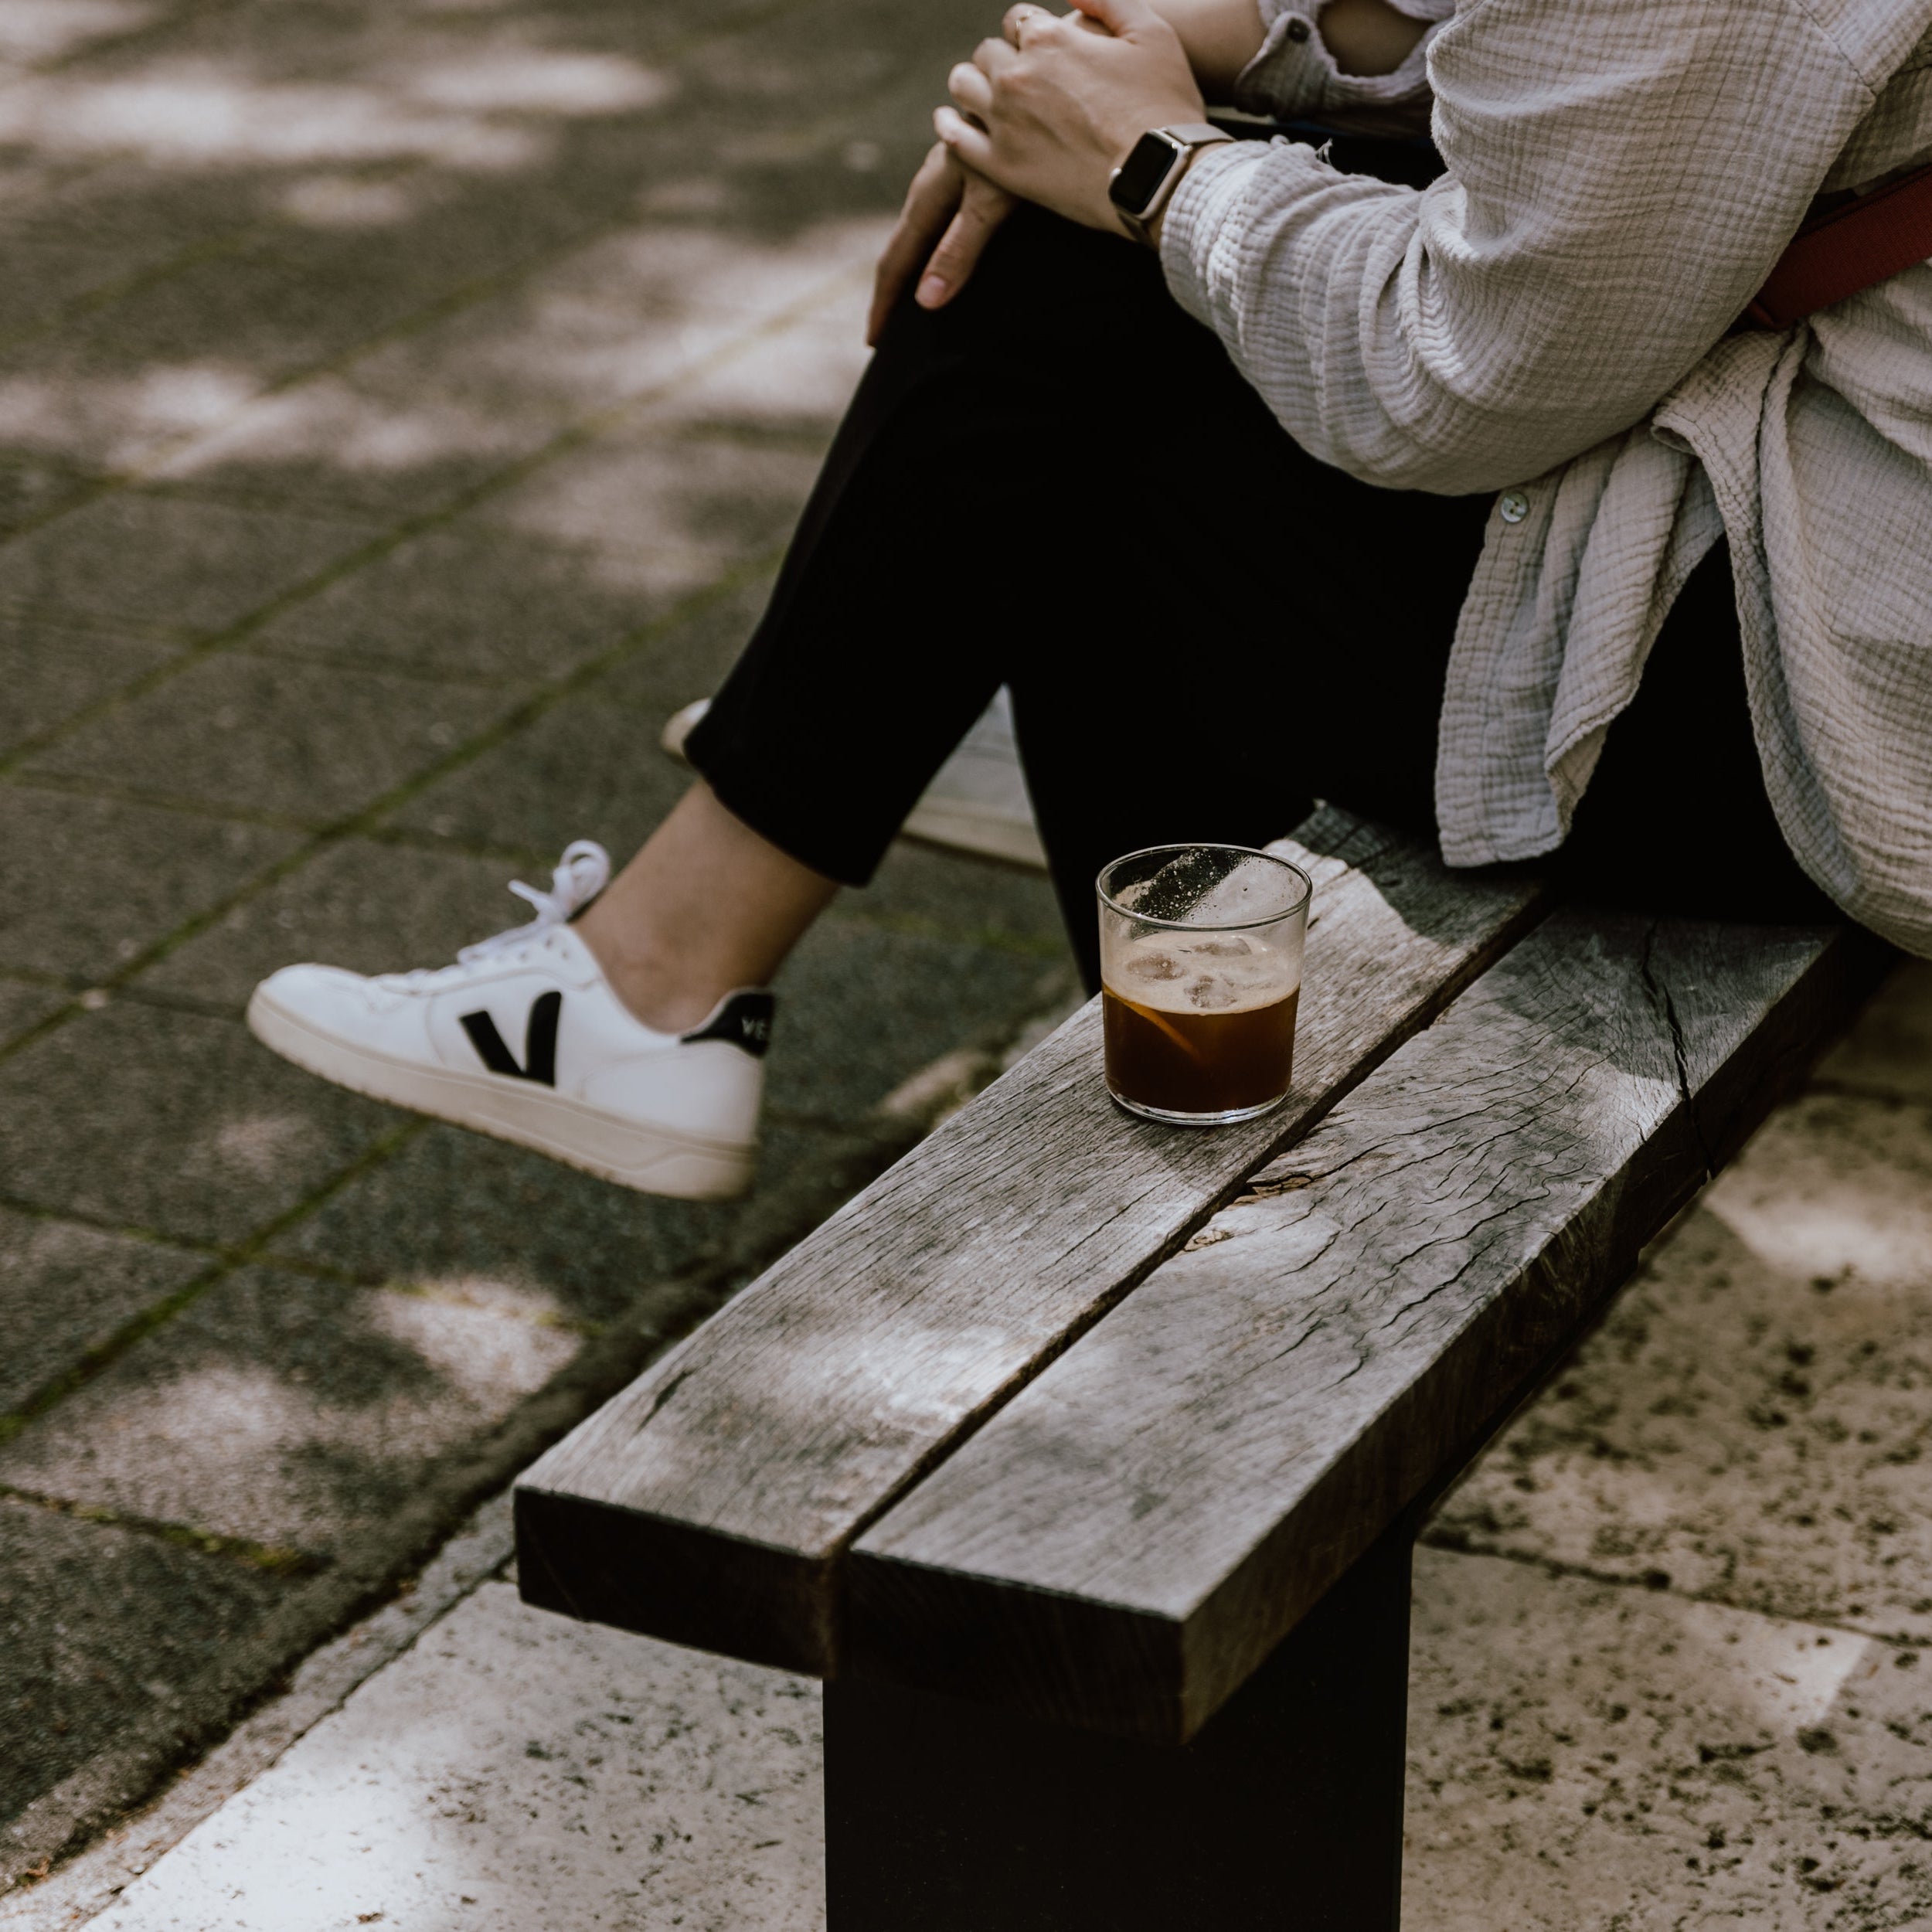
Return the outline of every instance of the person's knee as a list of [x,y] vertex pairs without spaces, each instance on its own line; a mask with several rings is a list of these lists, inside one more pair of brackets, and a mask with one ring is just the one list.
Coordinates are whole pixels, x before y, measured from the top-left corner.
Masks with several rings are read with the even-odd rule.
[[1128,325],[1137,307],[1165,323],[1179,314],[1153,254],[1120,238],[1083,226],[1032,204],[1021,204],[991,236],[964,287],[937,311],[920,308],[908,294],[898,302],[881,335],[881,349],[897,331],[951,348],[988,338],[1015,338],[1036,343],[1047,337],[1068,342],[1083,310],[1110,316],[1117,328]]

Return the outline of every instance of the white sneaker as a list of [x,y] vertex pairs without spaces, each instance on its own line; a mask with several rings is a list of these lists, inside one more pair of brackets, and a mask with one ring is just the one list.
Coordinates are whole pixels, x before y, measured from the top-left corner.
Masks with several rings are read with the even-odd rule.
[[650,1193],[718,1199],[740,1194],[750,1182],[774,998],[766,989],[730,993],[702,1025],[682,1035],[658,1033],[634,1017],[612,992],[592,954],[566,923],[602,889],[611,873],[607,854],[594,842],[578,841],[566,849],[547,894],[517,881],[510,889],[536,908],[532,922],[464,949],[451,967],[369,978],[317,964],[288,966],[257,988],[247,1011],[250,1028],[266,1046],[305,1069],[356,1091],[529,1147],[616,1183]]

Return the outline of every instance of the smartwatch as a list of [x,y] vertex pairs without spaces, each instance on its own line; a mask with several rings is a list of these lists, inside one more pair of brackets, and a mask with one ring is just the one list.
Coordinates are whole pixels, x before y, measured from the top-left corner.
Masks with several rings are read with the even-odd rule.
[[1144,133],[1110,179],[1108,195],[1124,225],[1138,240],[1151,244],[1150,226],[1161,214],[1197,151],[1205,146],[1231,141],[1234,137],[1205,122],[1168,126]]

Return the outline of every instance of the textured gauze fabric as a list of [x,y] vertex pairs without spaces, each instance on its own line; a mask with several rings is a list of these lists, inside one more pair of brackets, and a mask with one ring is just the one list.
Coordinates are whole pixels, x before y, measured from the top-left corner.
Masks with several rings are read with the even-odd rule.
[[1397,0],[1430,29],[1400,72],[1373,81],[1340,75],[1320,39],[1318,0],[1262,0],[1266,40],[1240,82],[1238,106],[1278,117],[1432,131],[1447,172],[1421,192],[1336,172],[1312,147],[1284,139],[1209,149],[1187,175],[1165,218],[1162,264],[1176,298],[1213,328],[1287,430],[1318,457],[1369,481],[1425,491],[1499,492],[1459,624],[1442,717],[1436,795],[1445,859],[1458,866],[1533,858],[1558,845],[1678,590],[1723,533],[1730,538],[1753,727],[1777,821],[1804,869],[1848,913],[1912,951],[1932,956],[1932,265],[1922,264],[1779,334],[1726,335],[1820,194],[1869,189],[1932,157],[1932,0]]

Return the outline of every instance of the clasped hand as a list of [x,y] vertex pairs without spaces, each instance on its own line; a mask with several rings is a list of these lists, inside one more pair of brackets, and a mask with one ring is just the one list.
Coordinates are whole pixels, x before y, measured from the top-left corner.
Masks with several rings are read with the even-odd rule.
[[988,240],[1018,199],[1032,200],[1082,224],[1126,234],[1107,193],[1110,177],[1141,134],[1152,128],[1202,120],[1206,108],[1179,38],[1145,0],[1079,0],[1077,12],[1059,16],[1023,1],[1005,14],[1002,38],[987,39],[948,77],[953,105],[939,108],[934,118],[939,140],[916,176],[877,271],[867,340],[876,342],[887,314],[913,275],[920,275],[915,299],[929,309],[942,306],[966,280]]

